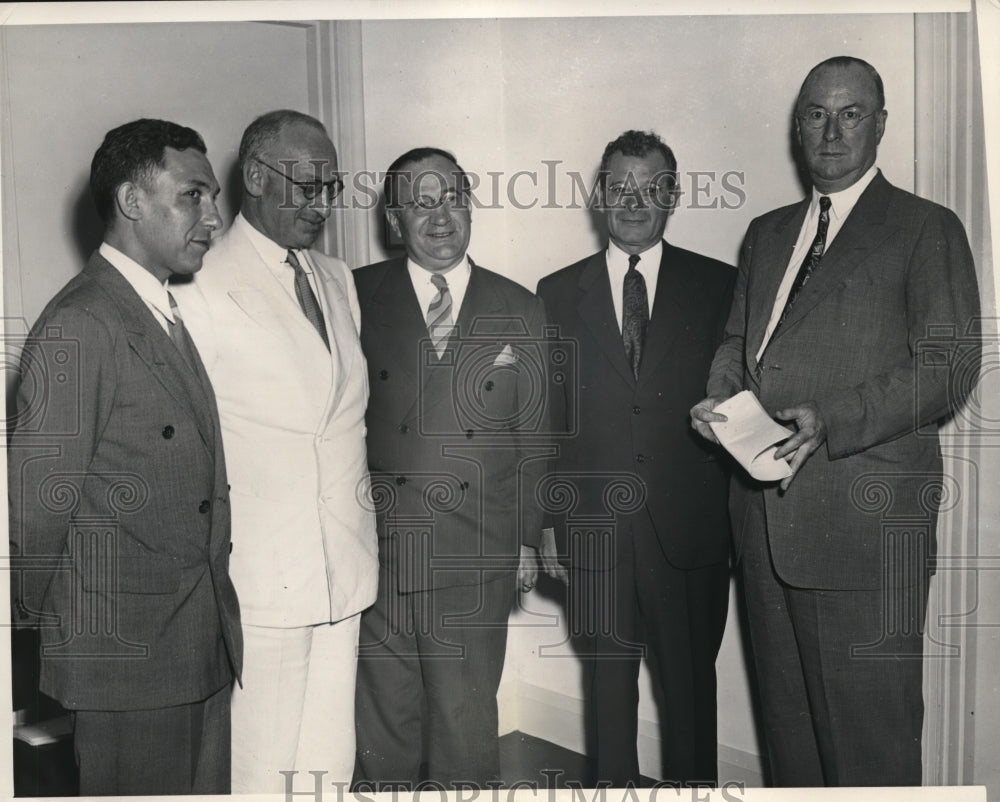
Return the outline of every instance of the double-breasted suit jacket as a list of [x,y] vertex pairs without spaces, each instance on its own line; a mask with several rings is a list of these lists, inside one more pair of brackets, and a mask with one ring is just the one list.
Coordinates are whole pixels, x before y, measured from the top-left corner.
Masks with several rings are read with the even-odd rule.
[[879,172],[865,190],[758,364],[757,356],[780,283],[809,204],[807,200],[769,213],[751,222],[743,249],[736,292],[724,342],[714,360],[708,394],[726,397],[750,388],[770,413],[809,400],[816,401],[828,429],[827,442],[805,462],[786,493],[780,494],[776,485],[760,486],[738,474],[730,501],[737,545],[753,498],[765,505],[770,551],[778,577],[796,587],[836,589],[875,589],[897,572],[886,573],[881,514],[916,515],[931,533],[942,466],[935,425],[965,398],[978,376],[979,338],[971,329],[980,311],[973,259],[960,221],[949,210],[891,186]]
[[201,363],[193,369],[124,277],[98,253],[43,310],[24,347],[16,426],[9,448],[12,555],[21,560],[20,602],[27,611],[41,617],[41,689],[69,708],[110,711],[162,708],[202,700],[224,687],[241,671],[242,641],[237,597],[229,577],[230,515],[226,473],[215,401]]
[[232,489],[234,548],[232,558],[232,579],[244,597],[243,621],[261,627],[301,627],[344,619],[365,609],[376,598],[377,568],[374,515],[369,503],[363,420],[368,396],[367,372],[358,337],[359,313],[351,273],[343,262],[313,250],[302,253],[313,269],[330,344],[329,352],[291,294],[266,266],[242,227],[250,225],[241,217],[213,245],[192,285],[174,292],[216,388]]
[[488,582],[516,568],[520,544],[537,544],[542,515],[534,491],[546,459],[545,357],[541,337],[545,314],[540,301],[514,282],[474,265],[456,324],[458,329],[440,360],[431,345],[423,315],[403,259],[394,259],[354,271],[363,314],[362,337],[372,389],[367,413],[368,451],[383,559],[395,559],[400,592]]

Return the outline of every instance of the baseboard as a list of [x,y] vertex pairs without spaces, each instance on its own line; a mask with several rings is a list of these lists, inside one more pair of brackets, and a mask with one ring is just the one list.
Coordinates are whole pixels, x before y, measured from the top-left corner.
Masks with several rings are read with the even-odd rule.
[[[510,682],[501,687],[499,696],[501,713],[501,734],[517,730],[580,753],[585,753],[583,718],[583,700],[549,689],[526,683]],[[660,737],[656,722],[641,718],[639,724],[638,747],[641,772],[647,776],[654,777],[662,776],[660,769]],[[749,786],[763,772],[759,756],[740,749],[719,744],[719,762],[741,770],[741,776],[747,777]]]

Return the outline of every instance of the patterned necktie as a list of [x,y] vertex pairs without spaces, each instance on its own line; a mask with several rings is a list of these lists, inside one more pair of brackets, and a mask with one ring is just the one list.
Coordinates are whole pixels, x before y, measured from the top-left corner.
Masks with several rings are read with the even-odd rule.
[[623,301],[622,334],[626,354],[635,379],[638,380],[645,334],[649,318],[648,298],[645,281],[641,273],[636,269],[636,265],[640,260],[640,256],[632,253],[629,257],[629,268],[625,276],[623,286]]
[[829,220],[830,198],[822,195],[819,200],[820,210],[817,232],[811,247],[798,272],[791,288],[783,311],[776,326],[775,331],[782,325],[797,298],[808,281],[817,268],[824,253]]
[[429,305],[426,317],[426,323],[431,341],[439,357],[444,353],[448,339],[454,327],[452,315],[452,298],[445,277],[438,273],[432,273],[430,277],[432,283],[437,290],[437,293]]
[[289,249],[287,253],[286,262],[294,269],[294,285],[296,297],[305,316],[317,331],[329,351],[330,347],[325,325],[323,314],[316,297],[308,280],[308,276],[293,251]]

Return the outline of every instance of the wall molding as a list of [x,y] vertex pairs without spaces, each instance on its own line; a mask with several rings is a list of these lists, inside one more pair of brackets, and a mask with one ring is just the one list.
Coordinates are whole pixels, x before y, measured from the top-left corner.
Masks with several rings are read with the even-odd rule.
[[[517,730],[582,754],[586,753],[583,731],[584,700],[532,684],[512,679],[502,684],[498,697],[500,708],[500,735]],[[660,737],[657,723],[647,718],[640,718],[638,738],[640,769],[647,776],[660,777]],[[762,774],[763,770],[760,756],[719,743],[719,761],[741,769],[740,777],[747,780],[747,785],[759,787],[763,785]]]

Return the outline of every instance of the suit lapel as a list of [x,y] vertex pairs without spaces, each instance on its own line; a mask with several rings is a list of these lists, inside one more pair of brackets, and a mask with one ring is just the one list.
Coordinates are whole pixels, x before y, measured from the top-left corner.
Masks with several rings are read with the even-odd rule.
[[199,356],[196,367],[192,368],[139,296],[123,276],[101,256],[95,255],[88,264],[87,268],[117,306],[122,318],[130,348],[146,365],[153,376],[174,399],[193,418],[206,449],[214,455],[216,435],[212,412],[214,403],[210,395],[210,383]]
[[888,183],[879,172],[860,197],[832,243],[821,259],[819,266],[804,288],[775,337],[780,337],[811,311],[855,269],[863,262],[866,256],[896,230],[896,226],[885,223],[889,192]]
[[[421,406],[424,411],[444,402],[452,403],[454,394],[453,379],[462,355],[460,351],[462,343],[483,335],[476,330],[479,320],[485,317],[502,316],[505,310],[504,304],[490,284],[483,269],[477,266],[470,258],[470,274],[469,281],[456,322],[456,333],[448,340],[446,352],[438,362],[427,340],[427,345],[421,349],[421,358],[427,361],[427,369],[423,370],[421,393]],[[495,329],[491,327],[489,336],[491,340],[499,339]]]
[[746,338],[746,363],[752,368],[756,367],[756,355],[761,345],[779,288],[786,271],[808,208],[809,198],[799,204],[791,207],[768,229],[762,229],[757,235],[754,242],[755,251],[752,256],[753,267],[749,279],[753,288],[746,296],[750,299],[762,299],[762,303],[749,302]]
[[382,360],[391,365],[394,374],[402,377],[403,389],[399,394],[400,400],[409,401],[409,411],[402,417],[409,418],[416,414],[417,396],[420,386],[420,369],[417,355],[423,353],[421,342],[428,339],[427,329],[406,266],[405,258],[395,259],[387,268],[381,282],[372,296],[363,325],[371,329],[367,337],[377,339],[377,348]]
[[679,330],[677,322],[685,318],[687,310],[680,299],[690,299],[697,293],[690,288],[680,267],[678,251],[663,240],[662,254],[656,281],[656,293],[651,307],[652,311],[645,338],[639,378],[640,384],[656,374],[658,365],[669,355]]
[[578,285],[581,293],[578,309],[578,313],[611,364],[628,384],[634,385],[635,381],[625,353],[621,332],[618,323],[614,317],[614,308],[605,252],[601,251],[590,258],[581,275]]

